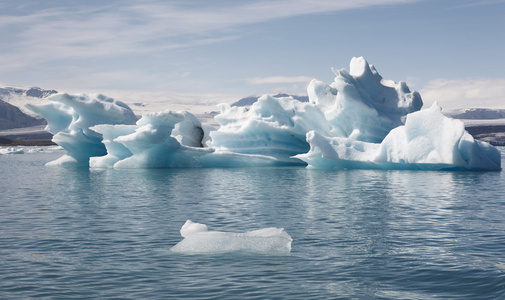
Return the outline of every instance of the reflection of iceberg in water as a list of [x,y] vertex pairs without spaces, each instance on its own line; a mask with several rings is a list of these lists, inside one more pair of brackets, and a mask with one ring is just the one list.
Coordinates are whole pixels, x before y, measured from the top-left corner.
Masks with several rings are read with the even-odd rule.
[[48,130],[54,134],[53,141],[65,148],[69,154],[51,164],[71,164],[105,168],[230,167],[292,165],[308,165],[312,168],[420,169],[425,170],[501,170],[501,158],[498,150],[486,143],[474,140],[464,129],[463,122],[445,117],[437,106],[420,111],[422,104],[420,94],[409,90],[405,83],[384,80],[371,64],[361,57],[351,59],[350,70],[335,70],[335,81],[329,85],[314,79],[308,86],[309,102],[304,103],[289,97],[277,98],[265,95],[249,108],[221,105],[221,113],[214,118],[220,125],[218,131],[203,124],[188,112],[167,111],[147,114],[138,120],[126,105],[101,95],[74,95],[60,94],[51,96],[49,104],[28,107],[48,120]]
[[288,255],[291,250],[291,246],[292,238],[281,228],[267,228],[241,233],[224,232],[214,231],[208,231],[206,225],[197,223],[187,220],[180,230],[181,236],[185,238],[171,249],[171,251],[180,253],[191,254],[213,254],[233,252],[259,253],[269,255]]

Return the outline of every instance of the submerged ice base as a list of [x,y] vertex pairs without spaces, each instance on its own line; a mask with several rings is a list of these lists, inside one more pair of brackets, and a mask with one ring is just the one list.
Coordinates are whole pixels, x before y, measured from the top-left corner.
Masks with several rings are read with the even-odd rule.
[[169,110],[146,114],[137,120],[131,109],[125,104],[102,95],[77,95],[59,94],[49,97],[49,104],[29,105],[28,108],[45,118],[48,123],[46,129],[55,135],[52,141],[66,149],[68,154],[48,165],[75,165],[96,168],[146,168],[279,166],[290,165],[329,169],[409,169],[432,170],[501,170],[501,158],[498,150],[485,142],[477,141],[465,130],[462,122],[443,116],[438,106],[422,110],[422,100],[419,93],[410,91],[406,84],[383,79],[375,68],[361,57],[351,59],[349,72],[344,69],[334,71],[334,83],[328,84],[313,79],[307,87],[309,102],[301,102],[291,97],[273,97],[266,94],[249,107],[234,107],[224,104],[220,106],[221,113],[214,118],[220,126],[217,130],[202,123],[190,112]]
[[208,231],[206,224],[197,223],[187,220],[180,230],[181,236],[185,238],[170,250],[177,253],[192,254],[217,254],[233,252],[252,253],[271,255],[290,255],[291,247],[292,238],[281,228],[266,228],[242,233],[238,233],[214,231]]

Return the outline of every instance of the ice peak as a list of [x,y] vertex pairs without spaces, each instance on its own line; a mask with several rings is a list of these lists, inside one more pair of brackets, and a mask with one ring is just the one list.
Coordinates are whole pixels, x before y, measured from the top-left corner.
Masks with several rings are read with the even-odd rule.
[[362,57],[353,57],[351,60],[350,65],[349,74],[355,77],[360,77],[367,74],[372,74],[372,69],[371,71],[370,66],[364,57],[360,56]]

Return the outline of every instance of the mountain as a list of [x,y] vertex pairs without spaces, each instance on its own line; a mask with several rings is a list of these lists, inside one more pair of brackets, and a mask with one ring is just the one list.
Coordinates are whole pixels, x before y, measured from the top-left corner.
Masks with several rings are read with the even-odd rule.
[[460,119],[464,122],[466,130],[475,138],[482,141],[485,141],[495,146],[505,146],[505,109],[470,108],[465,108],[463,109],[454,109],[443,111],[444,114],[455,119]]
[[[256,102],[261,96],[250,96],[241,99],[231,104],[231,106],[249,106]],[[277,94],[272,96],[272,97],[277,98],[286,97],[290,97],[290,96],[295,99],[302,102],[307,102],[309,101],[308,96],[290,95],[283,93],[279,93]]]
[[34,113],[25,108],[25,104],[28,103],[36,104],[45,102],[45,98],[58,92],[54,90],[48,90],[42,89],[38,87],[18,87],[8,86],[6,87],[0,87],[0,100],[10,104],[19,108],[23,112],[33,117],[37,117]]
[[0,99],[0,130],[16,128],[36,126],[45,124],[45,120],[32,117],[22,112],[19,108],[8,103]]
[[23,104],[29,102],[36,102],[58,92],[54,90],[45,90],[38,87],[33,87],[25,88],[8,86],[0,88],[0,130],[36,126],[46,124],[45,120],[28,115],[27,111],[23,111]]
[[477,120],[486,120],[505,119],[505,109],[499,109],[477,108],[468,108],[464,109],[456,109],[445,111],[443,112],[448,116],[458,119]]
[[5,88],[0,88],[0,100],[2,100],[2,98],[9,98],[9,96],[16,95],[21,96],[25,96],[37,98],[44,98],[57,93],[57,91],[53,90],[44,90],[38,87],[33,87],[25,89],[24,88],[12,87],[3,87]]

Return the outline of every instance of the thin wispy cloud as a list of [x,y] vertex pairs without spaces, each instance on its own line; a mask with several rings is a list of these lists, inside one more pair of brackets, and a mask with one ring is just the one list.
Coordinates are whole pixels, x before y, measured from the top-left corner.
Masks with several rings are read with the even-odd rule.
[[71,6],[48,6],[47,8],[29,4],[16,15],[8,15],[0,13],[0,30],[10,33],[3,36],[10,50],[4,48],[0,61],[4,66],[19,67],[19,63],[11,63],[22,61],[29,63],[62,59],[126,55],[139,55],[197,46],[239,38],[239,26],[310,14],[315,14],[370,6],[409,3],[415,0],[369,0],[323,1],[279,0],[277,1],[259,1],[236,4],[225,7],[190,7],[182,2],[146,1],[140,3],[135,1],[99,2],[89,6],[78,4]]
[[424,107],[429,107],[433,102],[437,101],[442,108],[462,108],[466,107],[489,108],[503,108],[505,101],[505,78],[483,78],[475,79],[470,79],[451,80],[443,79],[438,79],[430,81],[425,88],[420,91],[424,102]]
[[476,7],[493,5],[501,4],[505,3],[505,0],[475,0],[468,3],[465,3],[454,6],[453,9],[459,9],[474,8]]
[[[302,94],[313,77],[302,76],[324,77],[330,66],[343,67],[352,56],[364,55],[373,64],[391,63],[401,77],[405,69],[411,69],[409,83],[415,82],[425,102],[438,101],[444,107],[455,107],[464,102],[474,106],[487,103],[504,103],[497,98],[505,92],[496,86],[505,86],[503,82],[488,80],[444,82],[440,80],[427,82],[433,78],[433,65],[442,60],[445,72],[436,75],[454,79],[471,76],[480,78],[503,77],[496,70],[502,70],[499,50],[504,45],[496,35],[500,28],[500,10],[505,0],[470,0],[460,4],[455,1],[399,0],[262,0],[240,1],[227,0],[211,1],[196,0],[178,1],[145,0],[73,1],[51,0],[43,1],[0,1],[0,81],[23,85],[37,85],[62,91],[70,90],[125,91],[137,90],[219,94],[226,93],[244,94],[280,92]],[[482,14],[472,14],[477,5]],[[399,62],[391,58],[400,55]],[[445,12],[429,14],[435,10]],[[474,63],[479,60],[482,68]]]
[[292,83],[304,83],[308,84],[313,78],[312,77],[302,76],[296,76],[292,77],[284,76],[273,76],[269,77],[261,77],[251,78],[247,79],[248,83],[255,85],[266,84]]

